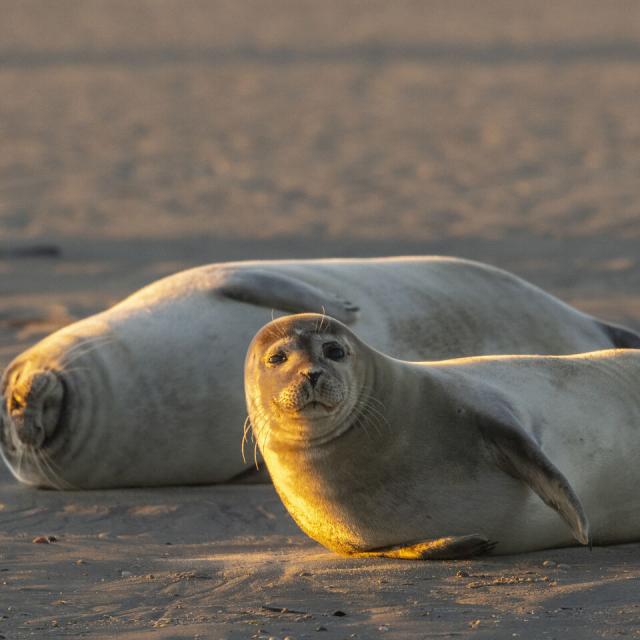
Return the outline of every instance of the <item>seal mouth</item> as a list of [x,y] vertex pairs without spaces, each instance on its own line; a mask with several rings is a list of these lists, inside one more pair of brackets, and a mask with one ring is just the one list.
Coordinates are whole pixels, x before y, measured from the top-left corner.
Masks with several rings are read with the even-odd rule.
[[283,412],[291,416],[300,416],[306,419],[316,417],[326,417],[338,411],[342,403],[339,402],[334,404],[315,398],[295,406],[282,406],[275,402]]
[[309,408],[313,409],[320,408],[327,410],[332,410],[339,406],[340,402],[331,402],[325,399],[318,398],[313,396],[309,401],[303,404],[298,409],[302,411],[309,409]]

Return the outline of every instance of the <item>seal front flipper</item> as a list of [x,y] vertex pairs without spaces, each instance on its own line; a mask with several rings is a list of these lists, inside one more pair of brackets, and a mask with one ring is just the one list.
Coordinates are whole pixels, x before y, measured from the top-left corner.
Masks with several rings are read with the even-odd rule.
[[524,482],[549,506],[557,511],[570,528],[575,539],[582,544],[591,544],[588,521],[580,501],[567,479],[552,463],[532,437],[522,430],[512,412],[503,406],[499,416],[484,416],[479,420],[478,426],[484,440],[492,454],[498,467],[510,475]]
[[254,268],[247,268],[226,272],[221,283],[216,287],[216,292],[225,297],[239,301],[294,313],[312,312],[321,313],[331,316],[346,324],[350,324],[355,321],[359,307],[333,294],[295,278]]
[[353,557],[381,557],[397,559],[426,560],[451,560],[468,558],[489,553],[497,544],[478,534],[473,534],[464,536],[451,536],[422,542],[406,546],[397,546],[360,552],[354,552],[347,554]]

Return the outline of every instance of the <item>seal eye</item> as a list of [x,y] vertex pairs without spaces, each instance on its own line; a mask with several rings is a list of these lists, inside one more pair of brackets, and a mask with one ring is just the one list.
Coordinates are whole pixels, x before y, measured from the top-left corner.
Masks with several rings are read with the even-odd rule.
[[323,345],[323,352],[325,357],[331,360],[340,361],[344,359],[346,355],[346,353],[343,347],[337,343],[334,342]]
[[282,350],[269,356],[267,360],[268,363],[274,365],[279,365],[287,360],[286,354]]

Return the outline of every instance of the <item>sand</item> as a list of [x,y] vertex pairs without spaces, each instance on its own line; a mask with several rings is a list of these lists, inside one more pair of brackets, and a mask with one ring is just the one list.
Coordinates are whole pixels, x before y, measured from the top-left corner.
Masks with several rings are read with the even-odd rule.
[[[191,0],[26,1],[0,4],[0,365],[54,329],[106,307],[147,282],[182,268],[214,261],[246,258],[348,256],[436,253],[476,258],[514,271],[586,311],[640,329],[640,118],[640,6],[635,1],[482,2],[343,1],[208,2]],[[250,638],[366,638],[485,637],[578,638],[640,635],[640,546],[560,550],[474,561],[423,564],[342,559],[300,534],[269,486],[213,487],[78,493],[34,491],[18,485],[4,468],[0,473],[0,636],[11,638]],[[33,544],[36,536],[55,536],[51,544]]]

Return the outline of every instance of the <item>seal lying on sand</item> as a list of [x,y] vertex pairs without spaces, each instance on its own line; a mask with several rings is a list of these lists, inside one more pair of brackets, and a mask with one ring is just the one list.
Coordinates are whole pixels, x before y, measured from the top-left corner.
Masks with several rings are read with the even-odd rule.
[[638,336],[580,313],[528,283],[504,271],[473,262],[440,257],[412,258],[225,263],[201,267],[174,275],[146,287],[109,310],[61,329],[16,358],[7,368],[1,385],[4,398],[0,439],[3,456],[18,479],[33,486],[96,488],[225,482],[252,466],[242,460],[239,446],[245,414],[242,386],[243,355],[254,333],[278,312],[323,311],[356,328],[362,337],[381,350],[406,359],[432,359],[484,353],[567,353],[640,343]]
[[494,549],[496,553],[522,552],[581,543],[611,544],[640,540],[640,469],[636,461],[640,452],[640,350],[608,350],[570,356],[491,356],[417,364],[393,359],[369,347],[342,323],[314,313],[277,319],[265,326],[254,338],[246,358],[245,387],[251,425],[277,491],[294,519],[307,534],[332,550],[349,555],[426,559],[466,557]]

